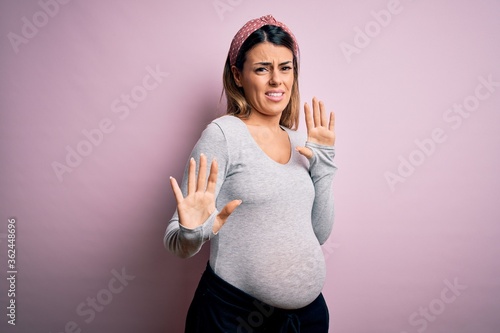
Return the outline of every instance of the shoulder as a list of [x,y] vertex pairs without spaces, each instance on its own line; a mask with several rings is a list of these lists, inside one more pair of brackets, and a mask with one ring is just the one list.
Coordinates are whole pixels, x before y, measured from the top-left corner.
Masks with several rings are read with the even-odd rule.
[[224,130],[229,129],[235,126],[235,122],[232,116],[225,115],[218,118],[212,120],[206,127],[203,132],[204,133],[216,135],[219,134],[224,133]]
[[218,126],[223,130],[225,129],[240,128],[243,123],[240,119],[234,116],[230,115],[225,115],[215,119],[210,123]]
[[218,131],[228,139],[231,139],[236,136],[237,137],[241,134],[245,127],[244,123],[238,118],[234,116],[230,115],[225,115],[215,119],[209,124],[207,128],[212,127],[212,131]]
[[216,143],[223,143],[227,144],[227,141],[231,141],[236,136],[241,133],[241,125],[243,122],[239,119],[233,116],[229,115],[225,115],[211,121],[206,127],[203,131],[201,137],[201,141],[204,141]]

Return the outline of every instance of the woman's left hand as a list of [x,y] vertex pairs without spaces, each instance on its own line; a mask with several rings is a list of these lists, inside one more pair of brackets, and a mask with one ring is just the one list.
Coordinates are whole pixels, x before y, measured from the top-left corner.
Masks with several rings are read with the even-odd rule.
[[[312,101],[313,107],[312,116],[309,105],[305,102],[304,108],[307,131],[307,141],[321,145],[332,146],[335,144],[335,133],[334,129],[335,121],[335,116],[333,112],[330,112],[329,119],[327,119],[327,113],[323,102],[314,97]],[[308,147],[297,147],[296,150],[309,159],[313,157],[313,152]]]

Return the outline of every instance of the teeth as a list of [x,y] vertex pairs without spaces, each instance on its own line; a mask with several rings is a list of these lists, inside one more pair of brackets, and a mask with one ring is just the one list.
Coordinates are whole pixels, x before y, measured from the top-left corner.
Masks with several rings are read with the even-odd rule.
[[283,93],[269,93],[266,95],[274,97],[279,97],[283,95]]

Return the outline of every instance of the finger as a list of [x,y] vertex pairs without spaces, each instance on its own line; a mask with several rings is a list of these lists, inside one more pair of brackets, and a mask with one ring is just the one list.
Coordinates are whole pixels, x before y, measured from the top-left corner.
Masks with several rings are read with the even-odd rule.
[[196,186],[195,176],[196,162],[192,156],[189,162],[188,177],[188,195],[194,193]]
[[315,96],[313,99],[313,109],[314,127],[316,127],[321,126],[320,111],[319,103],[317,98]]
[[175,178],[171,177],[170,178],[170,182],[172,189],[174,193],[175,198],[178,204],[182,202],[184,198],[181,190]]
[[334,131],[335,125],[335,116],[334,112],[331,112],[330,114],[329,125],[329,129],[330,131]]
[[326,112],[324,103],[321,100],[319,103],[320,110],[321,126],[323,127],[327,127],[327,112]]
[[298,147],[296,147],[296,151],[297,151],[302,155],[309,159],[313,157],[313,153],[310,148],[300,146]]
[[312,117],[310,108],[308,104],[306,102],[304,105],[304,112],[305,116],[306,126],[308,133],[313,127],[313,119]]
[[243,202],[240,200],[234,200],[227,204],[217,216],[214,224],[212,229],[213,233],[218,233],[221,228],[225,223],[230,214]]
[[207,187],[206,191],[208,192],[215,193],[217,179],[218,171],[218,164],[215,158],[214,158],[211,164]]
[[217,218],[219,219],[220,225],[221,226],[224,224],[227,219],[233,212],[242,202],[241,200],[234,200],[230,202],[218,213]]
[[201,155],[200,153],[200,161],[198,173],[197,187],[197,191],[200,191],[204,192],[206,187],[206,180],[207,164],[207,160],[206,156],[202,153]]

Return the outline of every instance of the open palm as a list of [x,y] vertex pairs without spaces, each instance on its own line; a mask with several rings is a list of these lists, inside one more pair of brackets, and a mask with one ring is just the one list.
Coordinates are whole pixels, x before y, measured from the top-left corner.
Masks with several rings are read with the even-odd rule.
[[[190,159],[188,171],[188,184],[187,195],[185,198],[176,180],[172,177],[170,178],[171,184],[177,203],[177,207],[180,224],[189,229],[193,229],[203,224],[215,210],[215,194],[218,170],[218,166],[215,158],[211,163],[209,176],[207,181],[207,159],[205,155],[201,153],[198,177],[196,177],[196,163],[193,157]],[[235,208],[241,204],[241,200],[233,200],[226,205],[216,217],[212,231],[217,233]]]
[[[333,146],[335,143],[335,132],[334,128],[335,124],[335,116],[333,112],[331,112],[328,118],[327,113],[323,102],[314,97],[312,102],[313,110],[312,115],[311,113],[310,106],[306,103],[304,107],[305,116],[307,131],[307,141],[313,143],[329,146]],[[306,147],[297,147],[297,149],[300,153],[310,159],[313,155],[312,151]]]

